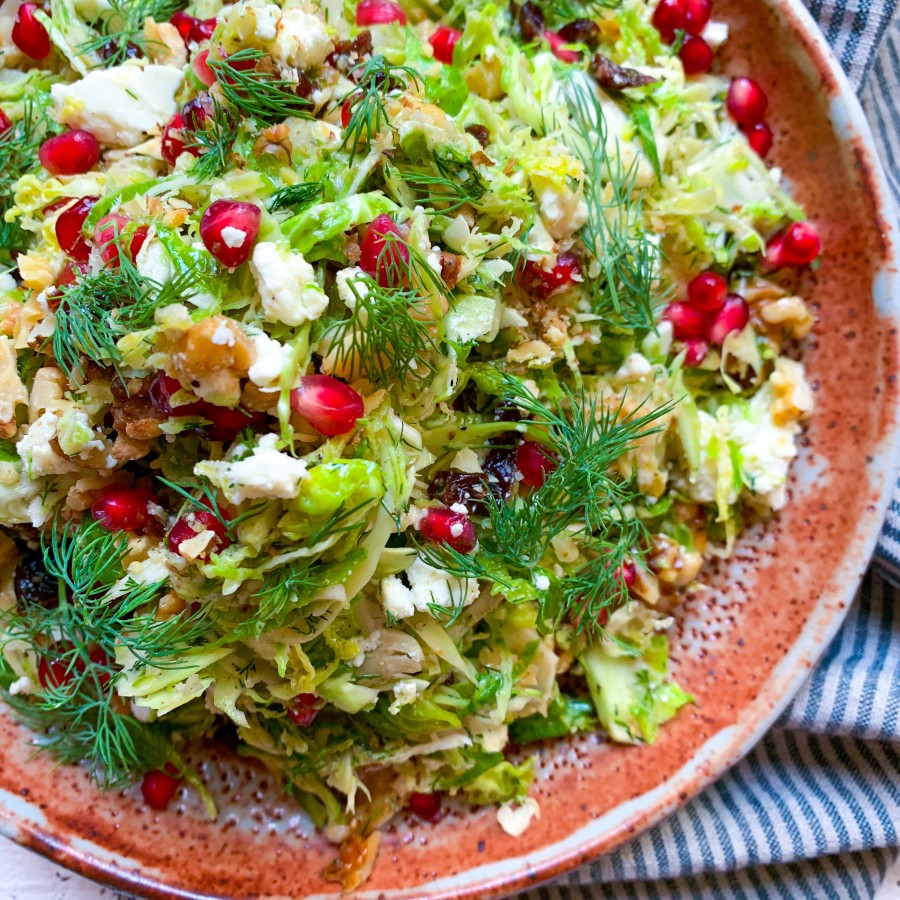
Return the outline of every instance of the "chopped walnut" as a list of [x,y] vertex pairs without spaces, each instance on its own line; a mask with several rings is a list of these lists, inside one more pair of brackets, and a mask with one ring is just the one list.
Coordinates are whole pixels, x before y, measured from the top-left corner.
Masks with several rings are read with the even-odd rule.
[[788,296],[761,303],[759,307],[759,314],[763,321],[771,325],[779,326],[789,336],[799,339],[808,335],[814,324],[814,318],[811,312],[802,299],[797,296]]
[[703,560],[701,555],[695,551],[687,551],[679,544],[664,534],[653,535],[650,553],[646,559],[651,571],[655,573],[660,582],[675,587],[685,587],[694,581],[702,566]]
[[174,66],[182,69],[188,62],[188,55],[183,39],[175,26],[168,22],[157,23],[151,16],[144,20],[143,27],[147,54],[154,63]]

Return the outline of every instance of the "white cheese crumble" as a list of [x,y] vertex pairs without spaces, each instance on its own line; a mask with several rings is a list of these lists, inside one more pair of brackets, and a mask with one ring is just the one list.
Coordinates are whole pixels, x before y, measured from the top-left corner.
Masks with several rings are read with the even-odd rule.
[[247,239],[247,232],[239,228],[231,226],[225,226],[222,230],[221,234],[223,242],[228,248],[235,249],[243,246]]
[[248,370],[248,376],[251,382],[264,390],[274,390],[278,388],[281,373],[290,360],[290,348],[262,333],[250,335],[254,347],[255,355],[254,361]]
[[327,27],[322,19],[296,8],[284,10],[276,26],[277,33],[272,44],[273,55],[287,65],[304,70],[320,66],[334,47],[328,35]]
[[500,806],[497,811],[497,820],[503,830],[511,836],[517,837],[524,833],[535,818],[540,818],[540,808],[535,798],[527,797],[520,803],[514,800],[508,801]]
[[195,466],[194,473],[205,477],[222,490],[229,501],[236,503],[249,499],[271,498],[290,499],[298,495],[300,481],[308,474],[306,462],[292,457],[275,449],[278,438],[276,434],[267,434],[262,436],[250,456],[237,461],[202,461]]
[[549,577],[547,575],[540,573],[534,574],[533,580],[534,586],[539,590],[544,591],[549,589],[551,584]]
[[381,581],[381,596],[384,609],[398,619],[406,618],[418,611],[427,611],[432,604],[447,608],[458,605],[461,598],[464,606],[471,604],[478,596],[479,588],[477,580],[461,579],[430,566],[418,557],[404,574],[410,586],[406,586],[399,576],[389,576]]
[[328,298],[315,281],[314,270],[301,254],[291,250],[289,246],[268,242],[258,242],[254,248],[250,263],[260,296],[264,313],[269,320],[292,326],[297,326],[319,318],[328,307]]
[[158,65],[139,66],[125,65],[103,70],[96,70],[72,84],[57,83],[50,87],[56,117],[62,124],[90,131],[101,143],[114,146],[131,147],[160,132],[165,123],[177,112],[178,106],[175,97],[183,79],[183,70],[172,66]]
[[224,324],[219,324],[212,336],[211,340],[213,344],[218,346],[233,347],[235,344],[235,336],[231,329]]

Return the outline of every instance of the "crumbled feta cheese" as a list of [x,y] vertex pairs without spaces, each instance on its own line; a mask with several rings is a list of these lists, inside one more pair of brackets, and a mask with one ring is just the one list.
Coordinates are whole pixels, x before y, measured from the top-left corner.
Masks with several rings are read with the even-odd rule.
[[538,590],[545,591],[549,589],[551,583],[549,577],[543,573],[539,573],[534,575],[533,581],[534,585]]
[[19,695],[27,695],[32,693],[34,689],[34,684],[28,676],[23,675],[14,681],[10,685],[8,689],[9,693],[14,696]]
[[265,42],[274,40],[277,34],[277,25],[281,12],[280,8],[274,4],[266,4],[263,6],[257,6],[252,9],[255,16],[256,26],[255,31],[256,37]]
[[292,251],[289,246],[266,242],[256,243],[250,263],[261,299],[264,313],[271,320],[293,326],[297,326],[319,318],[328,306],[328,299],[316,282],[313,268],[300,253]]
[[454,512],[464,515],[468,515],[468,508],[464,504],[460,503],[455,503],[451,505],[450,509]]
[[289,363],[290,349],[263,333],[250,335],[254,347],[255,358],[248,372],[248,377],[252,383],[263,389],[273,390],[278,388],[281,374],[284,368]]
[[248,499],[271,498],[291,499],[298,494],[300,481],[308,474],[306,462],[292,457],[275,449],[278,438],[274,433],[262,436],[250,456],[237,461],[202,461],[195,466],[194,473],[208,478],[213,484],[222,489],[229,501],[239,503]]
[[127,574],[130,579],[140,584],[152,584],[168,580],[171,574],[167,561],[165,549],[161,546],[149,549],[145,559],[132,561],[127,568]]
[[248,236],[246,231],[232,226],[225,226],[222,230],[222,239],[226,246],[232,249],[242,247],[246,241]]
[[235,344],[235,336],[231,329],[222,324],[220,324],[213,334],[211,340],[214,345],[220,346],[233,347]]
[[[358,280],[367,274],[359,267],[349,267],[339,271],[335,278],[336,289],[339,297],[350,310],[356,309],[357,295],[365,297],[368,291],[364,281]],[[347,282],[353,282],[352,288]]]
[[57,414],[51,411],[46,411],[28,427],[28,431],[18,442],[17,451],[24,464],[25,469],[32,478],[44,475],[61,474],[78,470],[78,466],[56,451],[52,442],[57,438],[59,420]]
[[159,284],[166,284],[174,277],[174,269],[167,250],[161,241],[154,237],[144,242],[135,260],[135,265],[139,274],[146,279],[154,281]]
[[459,522],[453,522],[450,527],[450,533],[452,537],[460,537],[463,533],[465,529],[463,524]]
[[614,380],[618,383],[626,383],[639,380],[652,372],[653,368],[650,362],[640,353],[636,352],[631,352],[626,358],[614,376]]
[[471,604],[478,595],[479,587],[477,580],[463,579],[457,578],[430,566],[418,557],[404,574],[410,586],[406,586],[399,576],[391,576],[381,580],[381,596],[384,609],[392,614],[398,619],[409,617],[417,611],[426,611],[432,603],[445,608],[458,605],[461,597],[465,607]]
[[523,801],[519,802],[514,800],[508,801],[500,806],[497,811],[497,820],[503,830],[511,836],[517,837],[524,833],[535,818],[540,818],[540,809],[536,799],[527,796]]
[[185,559],[189,561],[193,561],[205,555],[208,547],[215,540],[217,536],[213,531],[204,529],[193,537],[182,541],[178,546],[178,553]]
[[172,66],[156,65],[141,66],[125,65],[91,72],[72,84],[58,83],[51,86],[51,97],[54,103],[56,118],[64,125],[88,130],[102,143],[113,146],[130,147],[145,141],[149,136],[159,133],[166,122],[177,112],[178,106],[175,97],[183,79],[183,70]]
[[277,33],[272,44],[272,52],[275,57],[287,65],[304,70],[320,66],[334,49],[324,21],[320,18],[296,8],[284,10],[277,23]]
[[714,51],[721,47],[727,40],[729,36],[729,27],[727,23],[720,21],[709,20],[701,33],[702,38],[710,47]]

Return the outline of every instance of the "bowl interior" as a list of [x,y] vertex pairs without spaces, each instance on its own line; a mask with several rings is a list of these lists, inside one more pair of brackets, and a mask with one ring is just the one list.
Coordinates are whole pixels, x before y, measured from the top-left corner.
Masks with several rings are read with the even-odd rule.
[[[733,35],[720,61],[728,73],[749,73],[767,87],[776,142],[772,156],[783,169],[794,193],[821,228],[827,255],[803,290],[813,300],[818,324],[805,352],[817,407],[792,478],[790,505],[775,522],[743,539],[735,559],[687,604],[673,652],[679,680],[697,699],[650,746],[612,749],[592,737],[545,746],[540,752],[540,777],[533,791],[541,806],[541,818],[518,839],[501,832],[491,811],[452,810],[437,826],[399,819],[385,833],[378,862],[361,895],[400,897],[485,895],[527,887],[607,850],[671,810],[745,752],[785,702],[835,631],[868,561],[893,476],[897,436],[897,336],[891,292],[896,283],[888,198],[872,168],[871,153],[851,92],[834,73],[797,2],[767,7],[756,0],[716,0],[716,15],[730,24]],[[128,791],[99,796],[76,768],[54,768],[50,759],[32,756],[24,733],[0,712],[0,830],[83,873],[147,895],[162,897],[297,898],[337,892],[320,874],[334,852],[261,771],[218,750],[201,764],[221,799],[221,820],[211,824],[193,800],[162,815],[150,812]]]

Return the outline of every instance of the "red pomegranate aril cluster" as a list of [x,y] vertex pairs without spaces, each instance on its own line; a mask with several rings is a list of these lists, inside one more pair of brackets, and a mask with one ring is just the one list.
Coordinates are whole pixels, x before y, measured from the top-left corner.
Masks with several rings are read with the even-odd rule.
[[161,155],[168,164],[174,166],[178,158],[182,153],[187,152],[195,156],[200,156],[200,148],[193,146],[188,146],[184,138],[184,121],[181,113],[176,113],[166,125],[161,138]]
[[10,119],[2,109],[0,109],[0,134],[1,134],[12,127],[12,122]]
[[547,298],[552,294],[570,287],[574,284],[579,283],[583,280],[581,263],[576,255],[570,252],[563,252],[558,255],[556,263],[552,269],[546,269],[539,262],[532,260],[526,261],[523,274],[523,284],[525,288],[543,298]]
[[[181,545],[186,541],[195,537],[204,531],[210,531],[216,536],[198,558],[205,562],[209,560],[212,552],[220,552],[227,548],[231,542],[228,536],[226,527],[212,511],[202,510],[192,510],[176,521],[169,533],[167,540],[167,545],[172,552],[179,554]],[[224,510],[220,509],[224,516]]]
[[147,489],[135,488],[116,487],[107,489],[91,506],[91,516],[108,531],[123,531],[135,533],[141,533],[154,516],[150,509],[151,505],[158,506],[159,502],[153,492]]
[[744,298],[736,294],[728,294],[728,287],[725,278],[713,272],[703,272],[692,279],[687,288],[687,301],[674,301],[668,304],[662,317],[672,324],[674,338],[685,343],[685,365],[692,368],[700,365],[706,357],[710,344],[722,344],[730,333],[743,330],[749,321],[749,308]]
[[765,265],[770,268],[798,268],[811,264],[822,252],[822,242],[817,230],[809,221],[800,221],[791,224],[771,238],[767,244],[765,256]]
[[770,152],[773,142],[773,133],[770,127],[764,122],[759,122],[749,127],[741,126],[741,130],[745,135],[750,146],[758,156],[765,159]]
[[356,9],[356,24],[361,27],[367,27],[375,25],[388,24],[396,22],[402,25],[407,25],[407,17],[401,6],[391,0],[361,0]]
[[287,707],[287,714],[290,721],[298,727],[308,727],[317,717],[323,705],[322,701],[314,693],[302,693],[293,698],[292,704]]
[[516,467],[521,476],[522,483],[531,488],[536,489],[542,487],[548,477],[558,466],[558,462],[548,454],[541,445],[533,441],[524,441],[516,450]]
[[37,4],[32,2],[25,2],[18,7],[11,33],[12,41],[21,52],[35,60],[41,60],[47,57],[52,49],[50,40],[47,30],[38,20],[35,15],[38,8]]
[[190,42],[199,43],[210,38],[215,30],[217,22],[215,17],[204,20],[179,11],[170,18],[170,23],[175,26],[187,46]]
[[474,549],[477,543],[477,538],[473,524],[466,514],[444,507],[430,508],[419,524],[419,529],[425,539],[433,543],[446,545],[460,553],[469,553]]
[[676,31],[684,31],[687,35],[698,36],[702,33],[711,16],[712,6],[711,0],[660,0],[654,12],[652,20],[664,42],[671,44],[676,40]]
[[407,802],[407,806],[410,811],[419,818],[425,821],[435,822],[439,819],[441,812],[441,796],[437,793],[427,793],[415,792],[410,794]]
[[[86,668],[84,661],[80,656],[72,660],[71,657],[73,646],[70,642],[58,641],[49,646],[38,662],[37,672],[39,682],[44,689],[62,687],[72,682],[76,676],[85,672]],[[88,658],[91,663],[102,669],[108,667],[111,661],[105,652],[96,646],[89,650]],[[98,682],[102,688],[109,682],[111,676],[107,670],[96,673]]]
[[148,806],[157,811],[163,811],[167,809],[181,783],[181,779],[165,771],[159,770],[154,770],[147,773],[144,777],[141,784],[141,792]]
[[679,52],[685,74],[689,76],[708,73],[711,69],[714,59],[714,52],[707,42],[701,36],[686,35]]
[[462,35],[462,32],[449,26],[443,25],[439,25],[435,32],[430,36],[428,40],[432,47],[434,54],[434,58],[443,63],[449,65],[453,64],[453,56],[455,47]]
[[410,258],[409,248],[406,244],[404,235],[395,221],[388,214],[380,214],[366,227],[360,246],[360,255],[359,266],[383,287],[401,287],[406,279]]
[[213,202],[204,212],[199,227],[201,239],[212,256],[228,269],[233,269],[247,261],[259,232],[261,216],[259,207],[251,203],[240,201],[222,199]]
[[356,427],[357,420],[364,415],[364,404],[361,395],[349,385],[332,376],[323,374],[311,374],[303,377],[300,386],[291,391],[290,400],[292,409],[300,415],[317,431],[327,437],[331,437],[348,433]]
[[208,62],[210,51],[207,48],[199,53],[193,58],[192,65],[194,73],[197,77],[205,86],[210,87],[216,83],[216,78],[214,73]]
[[82,130],[71,130],[44,141],[39,150],[39,159],[43,167],[52,175],[74,175],[83,174],[94,168],[99,161],[100,155],[99,145],[95,137],[89,132]]
[[768,99],[765,92],[757,82],[750,78],[742,76],[732,80],[727,93],[726,104],[729,115],[738,125],[747,138],[749,145],[761,158],[765,158],[771,149],[773,138],[772,130],[764,120],[768,105]]
[[[60,249],[70,257],[79,262],[87,262],[90,254],[90,246],[82,232],[83,225],[89,213],[100,198],[95,196],[86,196],[78,199],[59,214],[54,225],[55,232]],[[71,198],[66,198],[67,202],[71,202]]]

